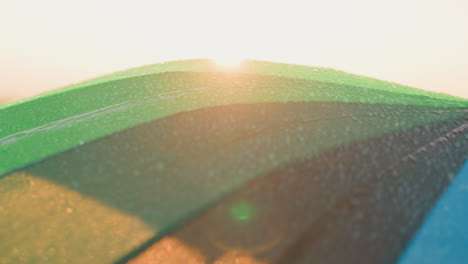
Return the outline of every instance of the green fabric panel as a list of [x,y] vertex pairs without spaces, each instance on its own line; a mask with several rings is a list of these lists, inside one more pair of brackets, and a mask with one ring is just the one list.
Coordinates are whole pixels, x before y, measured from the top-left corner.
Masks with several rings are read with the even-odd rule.
[[64,87],[60,89],[45,93],[36,97],[31,98],[32,100],[39,97],[45,96],[80,88],[85,86],[89,86],[112,81],[158,73],[173,72],[233,72],[264,75],[271,76],[278,76],[298,79],[302,79],[363,87],[373,89],[392,91],[401,93],[427,96],[433,98],[466,103],[466,99],[456,97],[445,94],[430,92],[398,84],[367,77],[351,74],[333,69],[271,62],[250,60],[246,60],[238,67],[227,67],[217,64],[215,61],[207,59],[194,59],[192,60],[170,61],[168,62],[143,66],[94,78],[86,81]]
[[[22,103],[5,107],[0,110],[0,174],[7,172],[53,154],[106,135],[149,121],[181,112],[213,106],[240,103],[279,102],[305,102],[309,101],[374,103],[420,105],[447,108],[467,106],[467,102],[446,101],[421,95],[400,93],[320,81],[314,81],[303,79],[294,79],[274,76],[227,72],[184,72],[167,72],[104,82],[99,84],[67,89]],[[196,68],[200,64],[205,66],[206,62],[199,61],[185,64]],[[281,64],[265,64],[279,68]],[[283,65],[286,73],[289,66]]]

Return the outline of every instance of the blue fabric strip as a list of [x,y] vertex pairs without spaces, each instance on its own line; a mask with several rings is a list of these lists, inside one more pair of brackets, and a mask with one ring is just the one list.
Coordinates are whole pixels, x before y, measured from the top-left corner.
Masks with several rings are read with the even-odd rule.
[[401,257],[397,264],[457,264],[468,263],[468,160],[461,171],[456,175],[455,179],[437,203],[426,220],[418,231],[406,250]]

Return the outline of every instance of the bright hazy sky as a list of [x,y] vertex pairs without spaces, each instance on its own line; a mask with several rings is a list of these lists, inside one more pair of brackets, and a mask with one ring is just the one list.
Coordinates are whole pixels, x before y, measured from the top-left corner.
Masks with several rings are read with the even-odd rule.
[[233,1],[195,1],[155,0],[151,1],[85,0],[74,1],[58,0],[0,0],[0,97],[25,97],[44,91],[112,72],[142,65],[177,59],[200,58],[240,59],[245,58],[327,67],[404,84],[423,89],[442,92],[468,98],[468,0],[369,0],[273,1]]

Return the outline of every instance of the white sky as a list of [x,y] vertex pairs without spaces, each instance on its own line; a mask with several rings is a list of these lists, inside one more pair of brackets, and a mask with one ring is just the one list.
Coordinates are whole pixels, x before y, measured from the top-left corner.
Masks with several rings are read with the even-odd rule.
[[380,0],[260,1],[204,1],[156,0],[152,1],[84,0],[75,1],[57,0],[0,0],[0,97],[24,97],[104,74],[137,66],[170,60],[207,57],[231,59],[246,58],[329,67],[353,73],[401,83],[423,89],[442,92],[468,98],[468,0]]

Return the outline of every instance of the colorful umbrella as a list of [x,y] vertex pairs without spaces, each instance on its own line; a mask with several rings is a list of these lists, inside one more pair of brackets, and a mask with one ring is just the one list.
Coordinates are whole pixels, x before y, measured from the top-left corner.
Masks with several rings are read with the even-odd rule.
[[468,228],[462,224],[467,218],[468,168],[461,170],[468,157],[468,100],[430,92],[327,69],[248,60],[237,67],[224,67],[208,60],[189,60],[146,66],[98,78],[0,108],[0,263],[390,263],[438,263],[450,256],[453,264],[468,261],[468,254],[461,250],[468,241]]

